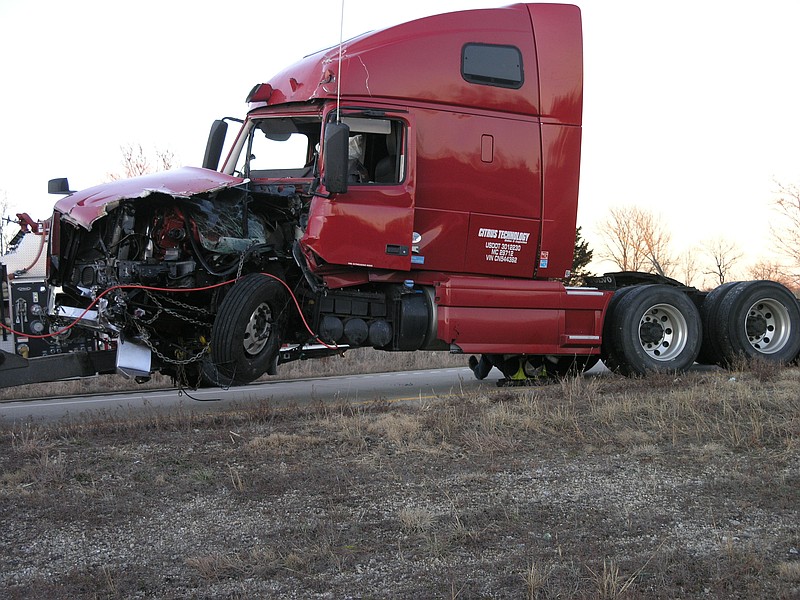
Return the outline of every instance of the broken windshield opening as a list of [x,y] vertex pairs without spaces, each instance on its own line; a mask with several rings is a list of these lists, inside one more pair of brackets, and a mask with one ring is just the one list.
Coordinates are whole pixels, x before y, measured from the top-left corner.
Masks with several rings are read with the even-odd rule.
[[257,215],[247,210],[247,195],[237,189],[227,189],[213,197],[205,198],[194,198],[192,202],[186,205],[196,228],[196,234],[201,244],[205,249],[221,254],[240,254],[256,243],[264,242],[266,236],[263,220]]

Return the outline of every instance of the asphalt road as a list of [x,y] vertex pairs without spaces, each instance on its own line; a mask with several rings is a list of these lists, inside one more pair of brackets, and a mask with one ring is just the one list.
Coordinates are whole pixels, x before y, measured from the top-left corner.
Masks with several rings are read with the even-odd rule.
[[502,376],[496,370],[484,381],[477,381],[468,367],[442,369],[291,380],[276,380],[227,389],[214,388],[191,391],[186,395],[176,390],[154,390],[39,400],[0,402],[0,419],[8,423],[31,419],[35,421],[52,421],[84,415],[93,412],[118,413],[134,413],[141,409],[158,410],[173,409],[180,406],[187,410],[204,411],[229,408],[234,405],[268,399],[277,405],[296,403],[325,402],[368,402],[378,400],[394,402],[435,398],[462,391],[473,392],[488,388],[496,390],[496,381]]

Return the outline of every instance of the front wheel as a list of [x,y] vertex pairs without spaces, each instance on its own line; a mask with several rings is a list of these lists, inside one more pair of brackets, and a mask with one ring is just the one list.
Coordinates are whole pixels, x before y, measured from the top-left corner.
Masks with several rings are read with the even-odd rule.
[[220,385],[243,385],[274,369],[279,349],[287,302],[286,292],[279,282],[257,273],[246,276],[236,282],[221,302],[212,328],[210,348],[211,364],[205,376]]
[[694,362],[700,348],[702,331],[699,311],[692,301],[681,291],[665,285],[644,285],[636,287],[625,294],[607,315],[608,322],[604,342],[609,361],[618,371],[627,376],[644,375],[651,372],[678,372],[687,370]]

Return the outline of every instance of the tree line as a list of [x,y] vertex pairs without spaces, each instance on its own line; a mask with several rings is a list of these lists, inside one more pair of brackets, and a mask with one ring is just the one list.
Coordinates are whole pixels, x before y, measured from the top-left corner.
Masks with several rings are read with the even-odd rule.
[[[762,258],[750,265],[742,265],[744,254],[734,240],[721,236],[706,241],[699,246],[681,253],[674,252],[671,234],[659,216],[647,209],[634,206],[613,207],[597,228],[602,242],[599,257],[612,263],[621,271],[641,271],[670,277],[696,287],[713,287],[738,278],[753,279],[767,279],[779,282],[794,290],[800,289],[800,186],[793,184],[778,184],[777,196],[772,205],[779,217],[771,227],[773,246],[779,253],[779,259]],[[578,244],[576,240],[576,258],[578,255]],[[578,240],[582,242],[579,228]]]

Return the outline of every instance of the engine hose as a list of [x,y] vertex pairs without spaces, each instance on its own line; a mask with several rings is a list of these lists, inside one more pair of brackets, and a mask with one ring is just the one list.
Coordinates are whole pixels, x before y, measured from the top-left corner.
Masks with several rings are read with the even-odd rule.
[[184,221],[190,243],[195,255],[203,268],[210,274],[217,277],[226,277],[236,272],[241,261],[237,259],[237,261],[228,268],[220,272],[215,271],[208,263],[203,256],[202,249],[199,247],[198,242],[193,235],[188,216],[184,215]]

